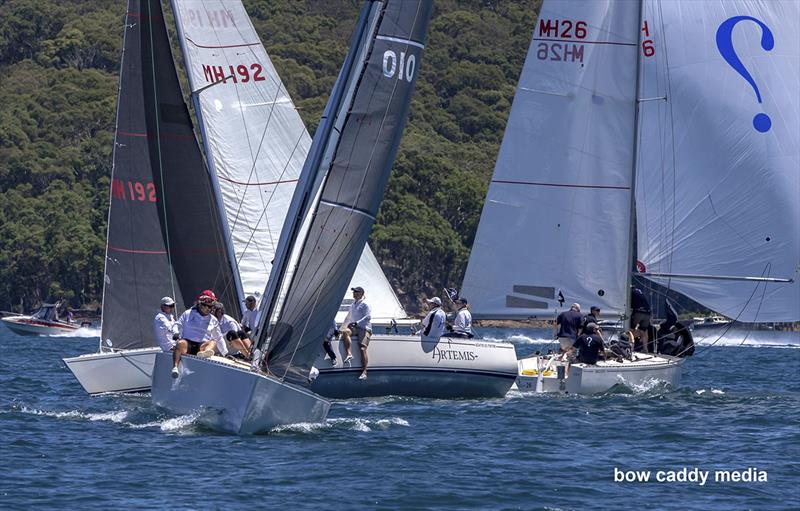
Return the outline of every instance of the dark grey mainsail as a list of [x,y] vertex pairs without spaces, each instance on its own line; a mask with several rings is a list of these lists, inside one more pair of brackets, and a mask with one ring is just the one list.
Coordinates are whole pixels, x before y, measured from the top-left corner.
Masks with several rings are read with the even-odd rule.
[[[270,339],[266,363],[271,374],[297,382],[306,382],[310,369],[354,271],[375,219],[403,131],[419,67],[432,6],[430,1],[391,0],[386,2],[366,1],[348,55],[317,131],[286,221],[266,297],[269,301],[262,316],[262,326],[271,316],[276,318],[274,325],[258,342],[261,347]],[[283,295],[281,289],[286,293],[278,312],[275,298]],[[288,272],[289,260],[297,261]],[[303,220],[311,218],[306,230]]]
[[111,341],[114,348],[123,349],[155,346],[152,323],[160,298],[166,295],[174,296],[179,308],[188,306],[203,289],[214,289],[221,300],[234,304],[238,302],[232,265],[227,256],[212,185],[194,134],[173,61],[161,6],[158,0],[129,0],[126,18],[125,38],[121,69],[109,211],[102,326],[102,339]]

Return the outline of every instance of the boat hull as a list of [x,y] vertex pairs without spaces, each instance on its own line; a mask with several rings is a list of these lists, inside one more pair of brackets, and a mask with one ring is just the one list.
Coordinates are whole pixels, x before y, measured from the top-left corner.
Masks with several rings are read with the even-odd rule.
[[203,360],[192,356],[183,356],[180,365],[180,377],[171,378],[172,354],[161,353],[156,356],[151,393],[154,404],[181,414],[201,412],[200,420],[206,425],[215,429],[236,434],[252,434],[268,431],[276,426],[299,423],[316,423],[325,421],[330,407],[330,402],[306,389],[250,370],[246,366],[218,357]]
[[153,370],[156,354],[161,352],[159,347],[141,349],[123,350],[111,352],[103,352],[62,359],[87,393],[92,395],[116,392],[124,393],[129,392],[141,392],[150,390]]
[[337,365],[333,366],[322,354],[314,364],[320,372],[310,389],[326,397],[341,399],[392,395],[446,399],[457,398],[482,398],[501,397],[506,394],[517,376],[517,362],[513,344],[486,341],[474,339],[442,338],[437,341],[421,341],[419,336],[374,335],[371,339],[368,350],[369,363],[367,380],[358,380],[362,366],[360,350],[355,340],[352,347],[353,361],[348,365],[342,365],[346,353],[342,341],[332,341],[332,347],[337,356]]
[[[658,382],[674,387],[680,384],[683,363],[685,359],[663,355],[651,356],[644,354],[637,354],[637,361],[632,363],[628,361],[623,363],[613,362],[600,362],[596,365],[574,364],[570,367],[568,375],[562,382],[557,376],[557,370],[555,366],[542,377],[542,392],[558,392],[576,394],[594,394],[606,392],[616,385],[622,385],[634,388]],[[530,371],[537,368],[536,357],[520,360],[520,373],[517,379],[517,388],[522,391],[536,391],[538,380],[538,374],[523,374],[524,369]]]
[[10,317],[0,318],[7,328],[19,335],[44,336],[64,334],[78,330],[81,326],[57,322],[34,319],[29,316],[14,316]]

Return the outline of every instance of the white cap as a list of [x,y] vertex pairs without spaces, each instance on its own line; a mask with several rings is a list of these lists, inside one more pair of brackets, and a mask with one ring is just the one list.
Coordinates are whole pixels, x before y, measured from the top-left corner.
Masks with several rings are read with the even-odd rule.
[[170,306],[175,305],[175,301],[170,297],[166,296],[161,299],[161,305],[163,305]]
[[426,302],[429,303],[435,304],[439,306],[443,305],[442,304],[441,299],[438,297],[434,297],[431,299],[427,299]]

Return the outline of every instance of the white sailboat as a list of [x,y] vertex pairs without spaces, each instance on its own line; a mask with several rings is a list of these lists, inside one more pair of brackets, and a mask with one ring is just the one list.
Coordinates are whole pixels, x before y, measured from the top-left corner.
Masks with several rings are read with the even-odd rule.
[[[310,145],[310,137],[291,99],[258,37],[241,2],[212,0],[173,0],[172,4],[189,79],[206,144],[207,158],[216,173],[245,294],[261,295],[255,290],[270,277],[277,242]],[[370,345],[370,379],[360,381],[361,356],[355,348],[352,364],[332,366],[321,349],[315,364],[320,374],[311,388],[321,395],[340,398],[388,395],[447,397],[503,396],[512,383],[516,368],[513,346],[509,344],[465,339],[451,340],[441,346],[423,346],[418,337],[408,335],[418,321],[408,317],[369,247],[365,246],[345,297],[336,315],[336,321],[342,324],[351,301],[349,287],[360,286],[366,288],[366,298],[372,309],[373,336]],[[440,350],[451,350],[460,349],[451,360],[434,355]],[[344,360],[345,350],[339,341],[333,341],[333,349],[340,353],[338,360]],[[458,381],[459,385],[444,385],[445,381]]]
[[212,179],[205,166],[178,80],[160,5],[157,0],[130,0],[125,18],[123,53],[121,61],[109,210],[100,343],[98,352],[63,360],[88,394],[149,390],[156,353],[160,352],[154,335],[153,319],[162,296],[174,296],[179,314],[204,288],[213,287],[224,301],[237,301],[235,267],[226,247]]
[[259,308],[261,313],[256,342],[258,357],[252,369],[220,358],[182,357],[178,379],[170,378],[171,356],[158,354],[153,376],[152,399],[156,404],[180,413],[201,409],[214,426],[236,433],[258,432],[289,422],[312,422],[324,420],[331,403],[306,389],[314,360],[358,263],[381,201],[408,112],[431,10],[428,1],[366,1],[356,26],[350,50],[332,92],[301,173],[279,238],[267,288]]

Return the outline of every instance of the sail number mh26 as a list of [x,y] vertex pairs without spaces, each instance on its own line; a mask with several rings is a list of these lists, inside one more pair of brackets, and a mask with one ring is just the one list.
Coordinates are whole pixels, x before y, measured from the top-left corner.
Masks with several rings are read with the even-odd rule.
[[398,80],[404,80],[411,82],[414,76],[416,59],[413,54],[406,55],[406,52],[400,52],[399,56],[392,50],[385,50],[383,57],[383,75],[390,79],[396,75]]
[[587,22],[564,19],[560,20],[540,19],[536,35],[533,40],[538,41],[536,56],[540,60],[571,62],[584,62],[584,45],[580,43],[587,38]]

